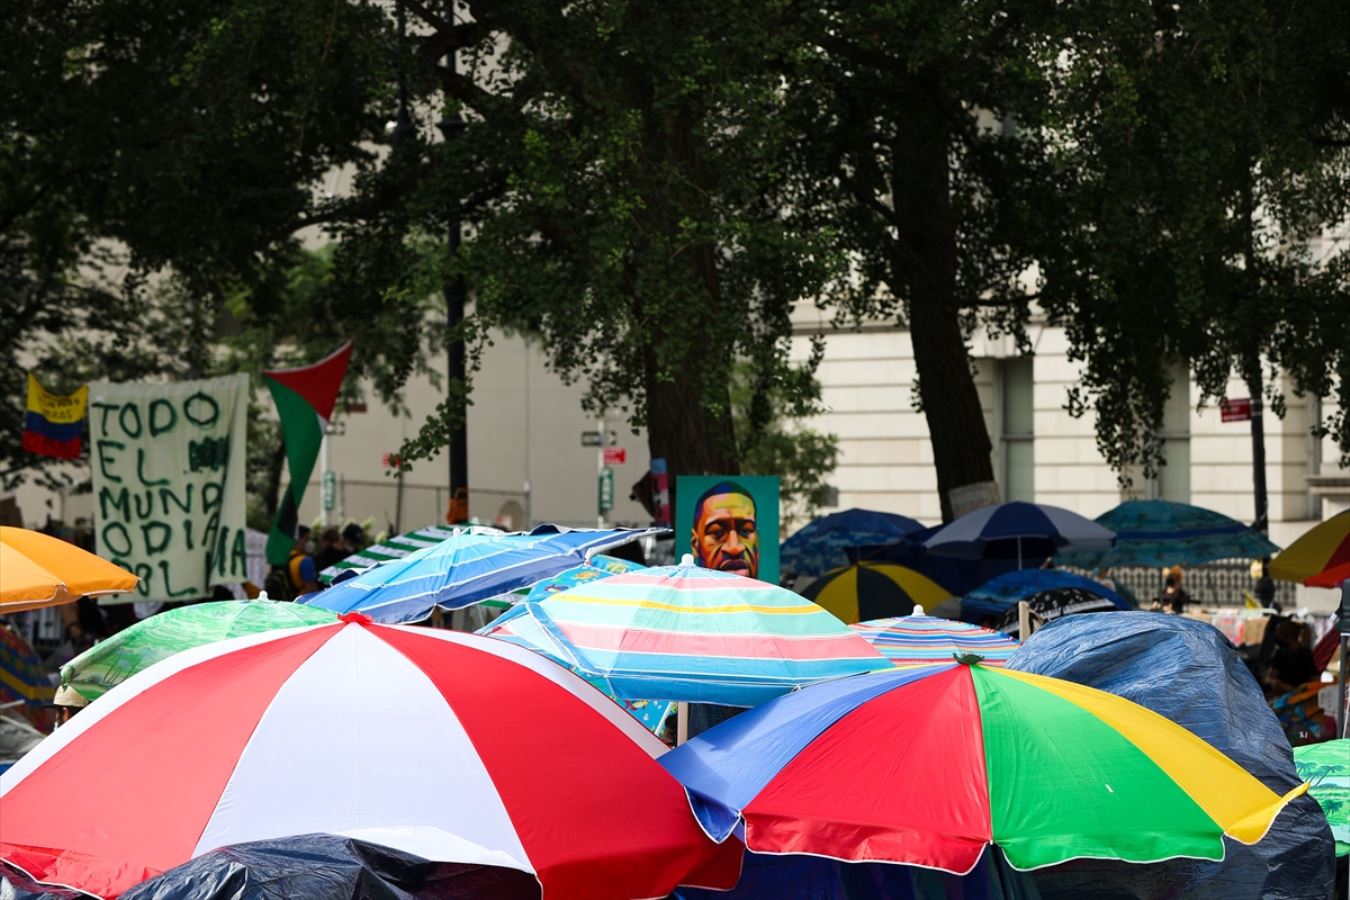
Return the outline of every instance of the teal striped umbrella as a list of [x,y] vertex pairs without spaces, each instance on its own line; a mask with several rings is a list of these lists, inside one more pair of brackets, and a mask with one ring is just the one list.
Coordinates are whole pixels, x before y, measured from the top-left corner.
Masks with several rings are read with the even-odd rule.
[[321,571],[318,577],[321,584],[330,585],[344,571],[360,571],[391,560],[400,559],[415,551],[436,545],[459,533],[478,533],[499,534],[500,530],[484,526],[454,527],[430,526],[393,537],[354,553]]
[[726,572],[694,566],[688,555],[680,566],[647,568],[586,583],[536,602],[527,602],[512,627],[539,627],[553,642],[557,654],[579,673],[604,678],[616,697],[752,706],[807,684],[889,667],[890,663],[862,638],[820,606],[778,586]]

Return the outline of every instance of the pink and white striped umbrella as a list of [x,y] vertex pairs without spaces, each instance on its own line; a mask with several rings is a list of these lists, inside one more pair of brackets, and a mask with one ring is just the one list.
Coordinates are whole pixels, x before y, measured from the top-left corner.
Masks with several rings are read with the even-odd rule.
[[621,708],[575,675],[530,651],[491,639],[438,630],[374,624],[355,613],[337,623],[251,635],[187,650],[133,676],[79,714],[0,777],[0,857],[38,879],[110,898],[145,879],[219,846],[318,831],[355,837],[440,861],[479,862],[533,872],[546,897],[629,898],[663,896],[682,883],[728,888],[737,878],[741,847],[710,843],[693,819],[683,788],[654,761],[666,748]]

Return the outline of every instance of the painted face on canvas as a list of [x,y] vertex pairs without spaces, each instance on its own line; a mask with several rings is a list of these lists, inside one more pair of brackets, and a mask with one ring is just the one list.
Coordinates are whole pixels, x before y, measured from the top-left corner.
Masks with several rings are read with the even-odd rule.
[[741,492],[710,495],[696,511],[691,540],[692,551],[699,565],[750,577],[757,577],[760,548],[755,506],[752,498]]

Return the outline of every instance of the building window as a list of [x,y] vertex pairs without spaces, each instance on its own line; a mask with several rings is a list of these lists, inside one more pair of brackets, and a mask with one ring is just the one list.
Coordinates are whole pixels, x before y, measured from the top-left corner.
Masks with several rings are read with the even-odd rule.
[[1191,494],[1190,475],[1190,382],[1188,369],[1182,365],[1174,365],[1171,372],[1172,380],[1171,391],[1164,408],[1162,427],[1157,434],[1162,443],[1162,452],[1165,463],[1150,486],[1150,497],[1180,503],[1189,503]]
[[1034,382],[1033,359],[1029,357],[1002,360],[1002,432],[1001,436],[1003,465],[1002,477],[1004,500],[1034,501],[1035,488],[1034,417]]

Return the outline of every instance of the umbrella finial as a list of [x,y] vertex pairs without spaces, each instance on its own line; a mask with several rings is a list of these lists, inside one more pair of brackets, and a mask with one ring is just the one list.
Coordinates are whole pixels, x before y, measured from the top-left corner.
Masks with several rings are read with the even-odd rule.
[[953,654],[953,658],[960,664],[968,666],[984,662],[985,657],[979,654],[968,653],[970,654]]
[[338,620],[345,623],[368,625],[373,623],[373,619],[368,615],[358,612],[347,612],[338,616]]
[[925,616],[925,610],[922,604],[918,604],[916,603],[912,611],[909,615],[912,616]]
[[691,567],[695,565],[695,561],[693,555],[687,553],[682,556],[680,563],[680,566],[687,567]]

